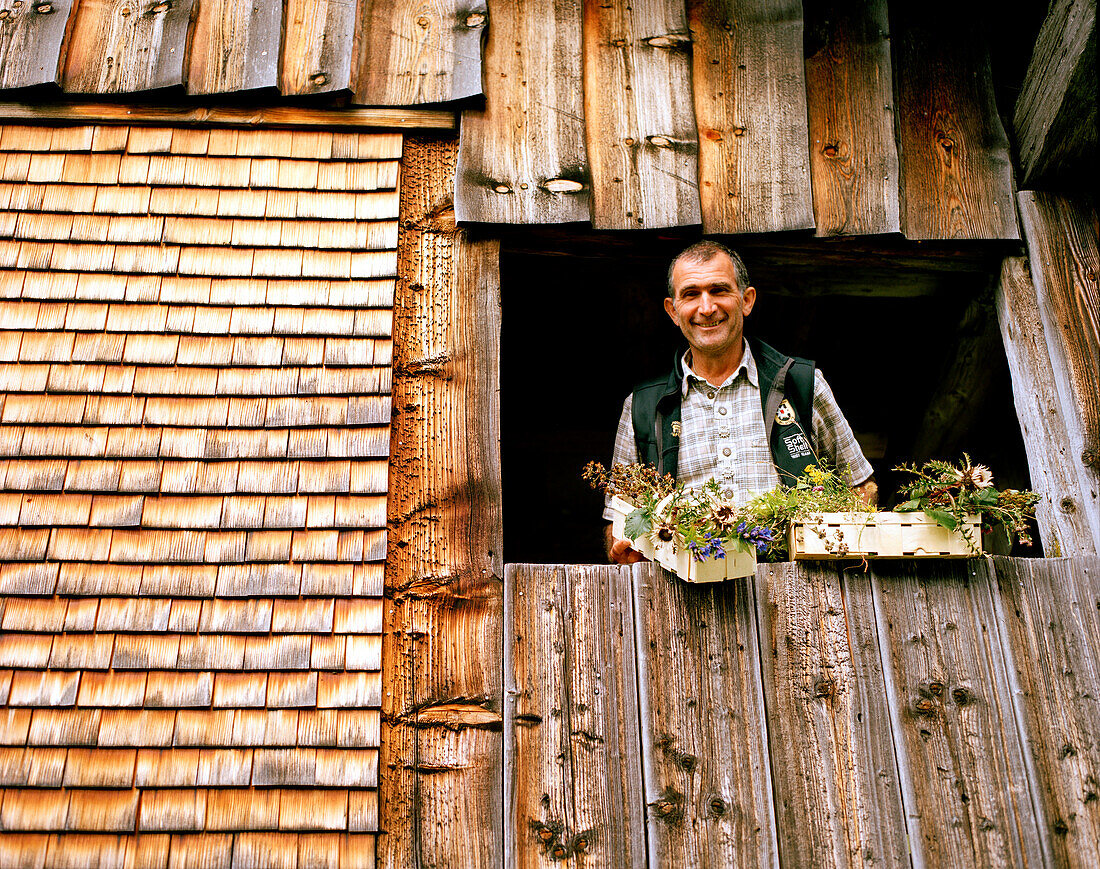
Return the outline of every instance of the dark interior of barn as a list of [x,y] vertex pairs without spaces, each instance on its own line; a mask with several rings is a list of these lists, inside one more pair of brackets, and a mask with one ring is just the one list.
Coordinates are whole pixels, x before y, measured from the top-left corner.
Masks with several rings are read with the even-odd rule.
[[[745,330],[788,353],[813,358],[828,380],[877,474],[882,509],[895,504],[899,475],[890,470],[899,463],[934,458],[958,459],[963,451],[993,469],[998,487],[1027,487],[1027,465],[994,304],[994,291],[1002,257],[1014,251],[1004,243],[920,243],[900,239],[820,239],[805,235],[726,238],[742,254],[759,297]],[[609,464],[621,403],[636,382],[667,372],[683,338],[662,309],[668,261],[699,234],[673,231],[617,234],[558,228],[516,232],[505,236],[501,255],[502,306],[501,421],[505,557],[507,562],[602,563],[602,499],[581,480],[582,467],[592,459]],[[1038,545],[1015,554],[1040,554]]]

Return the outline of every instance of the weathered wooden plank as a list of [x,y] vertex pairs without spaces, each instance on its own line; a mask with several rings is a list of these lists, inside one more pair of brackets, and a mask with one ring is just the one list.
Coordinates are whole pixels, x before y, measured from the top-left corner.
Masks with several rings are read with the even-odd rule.
[[987,36],[976,13],[957,8],[951,27],[946,27],[939,7],[894,2],[891,6],[891,34],[894,51],[894,86],[900,172],[901,229],[911,239],[1019,239],[1014,203],[1014,187],[1008,141],[996,106],[991,77]]
[[12,89],[59,82],[60,52],[66,28],[73,6],[73,0],[59,0],[59,2],[10,4],[3,11],[4,15],[0,20],[0,89]]
[[841,3],[806,4],[806,86],[814,214],[818,236],[881,234],[899,232],[898,160],[893,127],[893,93],[887,0],[847,0]]
[[763,232],[812,228],[814,224],[809,165],[803,37],[802,4],[793,0],[688,0],[689,22],[693,37],[693,92],[699,135],[699,186],[704,230],[713,233]]
[[632,3],[584,3],[584,81],[587,152],[592,176],[591,206],[593,227],[600,229],[632,229],[701,224],[698,186],[698,140],[691,97],[691,39],[683,0],[643,0]]
[[696,586],[686,583],[648,562],[634,566],[635,615],[638,625],[639,683],[649,866],[779,866],[760,658],[752,583],[740,582]]
[[611,567],[510,565],[506,568],[505,711],[505,867],[547,866],[570,856],[614,867],[644,867],[646,863],[635,662],[631,574],[628,569]]
[[886,696],[899,763],[914,866],[1044,866],[1044,862],[1025,759],[994,605],[995,579],[989,559],[972,559],[965,562],[877,562],[871,579],[886,679]]
[[757,573],[758,613],[764,680],[779,849],[784,866],[852,866],[864,864],[910,867],[905,819],[888,712],[881,701],[885,688],[869,579],[862,573],[848,570],[841,575],[823,563],[802,562],[766,566]]
[[284,37],[280,89],[284,95],[301,95],[346,90],[354,86],[351,80],[356,6],[348,0],[288,0],[286,11],[286,31]]
[[283,14],[282,5],[277,3],[254,3],[249,0],[226,0],[220,3],[200,3],[191,38],[187,88],[189,94],[213,94],[275,87],[278,83],[278,66]]
[[358,83],[355,87],[355,101],[371,105],[411,105],[448,102],[482,94],[481,43],[488,18],[485,0],[422,3],[415,0],[366,0],[362,5],[359,33]]
[[1079,425],[1076,420],[1065,418],[1054,379],[1048,344],[1035,290],[1025,257],[1008,257],[1004,262],[996,297],[997,314],[1013,386],[1013,398],[1023,437],[1032,488],[1043,495],[1036,512],[1039,531],[1045,554],[1049,557],[1097,552],[1095,531],[1089,527],[1087,512],[1077,507],[1090,493],[1080,491],[1078,456],[1071,447],[1068,427]]
[[1072,181],[1070,172],[1096,178],[1097,136],[1096,1],[1058,0],[1051,3],[1036,40],[1036,44],[1014,110],[1013,121],[1025,185],[1040,179],[1060,178],[1063,183]]
[[557,223],[587,221],[589,180],[584,135],[581,53],[581,7],[576,1],[526,0],[494,5],[485,52],[486,105],[481,109],[465,109],[462,117],[454,209],[458,222],[523,223]]
[[1100,866],[1100,672],[1096,652],[1100,645],[1100,620],[1096,606],[1100,595],[1100,559],[1093,557],[1065,559],[994,559],[999,591],[998,601],[1002,635],[1018,689],[1015,694],[1018,718],[1023,725],[1033,787],[1039,809],[1044,852],[1051,865],[1078,867]]
[[77,8],[68,42],[63,83],[65,91],[77,93],[125,93],[174,86],[182,83],[187,34],[194,0],[154,3],[138,6],[129,0],[81,0]]
[[502,846],[501,676],[502,613],[499,448],[497,401],[499,326],[498,245],[494,242],[469,242],[451,220],[452,179],[457,151],[453,139],[408,138],[404,155],[398,285],[394,319],[395,431],[388,512],[390,553],[385,565],[384,666],[381,811],[387,831],[379,835],[379,861],[383,866],[438,865],[499,866]]
[[1091,531],[1093,545],[1071,550],[1064,544],[1061,556],[1100,552],[1100,243],[1098,237],[1100,224],[1095,206],[1085,197],[1072,198],[1058,194],[1022,191],[1018,200],[1028,248],[1031,275],[1061,413],[1070,446],[1068,460],[1076,470],[1077,486],[1056,491],[1062,511],[1079,510],[1085,515],[1085,527]]

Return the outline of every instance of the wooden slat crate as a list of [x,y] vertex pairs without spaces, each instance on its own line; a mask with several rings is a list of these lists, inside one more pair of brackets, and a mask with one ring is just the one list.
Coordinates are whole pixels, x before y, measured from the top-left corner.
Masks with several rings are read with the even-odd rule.
[[789,550],[794,560],[813,559],[837,559],[853,557],[880,558],[906,558],[929,557],[964,558],[976,555],[975,549],[980,550],[981,521],[978,514],[969,514],[963,531],[949,531],[921,512],[901,513],[884,511],[876,513],[823,513],[811,519],[792,522],[789,532]]

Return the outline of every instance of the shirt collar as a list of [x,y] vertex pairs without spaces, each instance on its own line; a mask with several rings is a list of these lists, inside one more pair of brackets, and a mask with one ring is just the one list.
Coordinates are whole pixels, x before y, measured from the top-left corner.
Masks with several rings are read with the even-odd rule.
[[[744,372],[746,378],[752,386],[759,388],[758,371],[749,343],[743,339],[743,353],[739,367],[717,388],[723,388],[733,383]],[[705,379],[697,375],[691,368],[691,352],[690,347],[684,354],[681,360],[683,375],[681,386],[682,396],[686,396],[693,380],[703,384],[708,383]]]

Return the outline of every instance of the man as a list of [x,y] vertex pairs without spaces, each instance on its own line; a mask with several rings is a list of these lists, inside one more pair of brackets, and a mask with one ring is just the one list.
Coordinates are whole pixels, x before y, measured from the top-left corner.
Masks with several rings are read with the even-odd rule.
[[[818,456],[839,470],[869,504],[878,500],[872,471],[823,377],[810,360],[787,357],[760,341],[745,341],[743,326],[757,296],[741,257],[720,243],[702,240],[680,253],[670,265],[665,310],[689,343],[670,375],[641,385],[626,399],[616,435],[614,462],[649,462],[696,490],[712,477],[719,482],[723,498],[739,504],[801,474]],[[624,540],[614,539],[609,524],[604,532],[610,561],[629,564],[643,558]],[[609,508],[603,518],[612,519]]]

